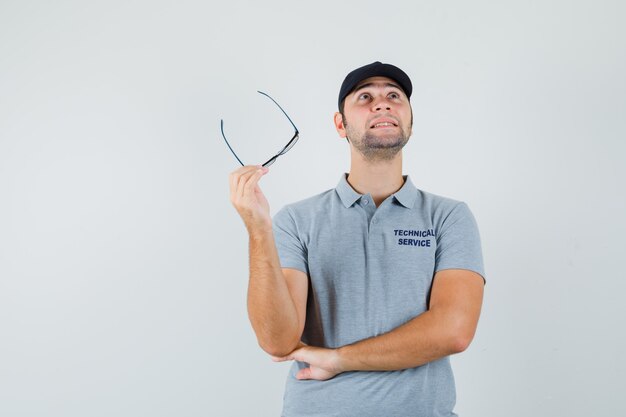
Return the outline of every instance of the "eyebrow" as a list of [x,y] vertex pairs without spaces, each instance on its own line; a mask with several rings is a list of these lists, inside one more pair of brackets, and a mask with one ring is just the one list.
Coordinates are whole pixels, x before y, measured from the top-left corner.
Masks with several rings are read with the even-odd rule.
[[[370,82],[361,85],[355,88],[353,92],[354,93],[358,92],[358,91],[372,86],[377,85],[383,84],[384,83],[378,83]],[[383,85],[386,87],[393,87],[398,89],[401,91],[403,91],[399,85],[392,83],[388,82]]]

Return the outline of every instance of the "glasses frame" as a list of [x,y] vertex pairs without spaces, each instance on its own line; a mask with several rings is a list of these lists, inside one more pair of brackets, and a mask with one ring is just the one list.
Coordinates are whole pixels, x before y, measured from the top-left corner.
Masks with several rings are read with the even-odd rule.
[[[291,119],[280,105],[270,96],[266,93],[257,90],[257,92],[267,97],[275,103],[282,112],[287,118],[295,130],[294,134],[287,144],[276,154],[260,166],[267,167],[273,164],[279,156],[283,155],[287,152],[294,146],[297,141],[299,137],[299,132],[297,128]],[[226,138],[224,132],[224,122],[221,118],[220,123],[221,133],[223,138],[231,152],[242,166],[246,166],[244,164],[234,151]]]

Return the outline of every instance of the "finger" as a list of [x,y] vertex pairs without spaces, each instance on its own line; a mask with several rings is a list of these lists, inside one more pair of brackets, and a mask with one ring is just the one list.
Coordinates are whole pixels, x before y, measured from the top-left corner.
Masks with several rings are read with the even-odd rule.
[[242,175],[248,172],[253,171],[259,168],[261,166],[259,165],[248,165],[239,168],[231,172],[230,175],[231,183],[236,183],[241,175]]
[[245,182],[250,176],[255,174],[261,167],[262,166],[252,166],[248,169],[244,171],[239,175],[236,189],[239,190],[243,181],[245,184]]
[[247,194],[256,192],[258,190],[260,193],[260,188],[258,188],[258,183],[260,180],[260,178],[268,172],[267,168],[261,168],[252,175],[250,176],[248,180],[244,186],[244,193]]
[[311,369],[310,367],[308,368],[304,368],[299,371],[296,375],[296,378],[299,380],[305,380],[312,379]]
[[232,200],[236,193],[237,189],[237,185],[240,179],[241,175],[242,175],[248,172],[253,171],[259,167],[257,166],[244,166],[234,171],[229,175],[230,195]]
[[234,182],[232,191],[233,193],[233,201],[237,201],[242,195],[241,190],[241,184],[244,183],[249,176],[255,173],[259,166],[247,166],[246,169],[242,169],[236,174],[236,178]]
[[302,346],[293,351],[293,356],[298,358],[296,359],[298,360],[308,362],[311,360],[315,361],[316,357],[316,351],[311,349],[308,349],[307,346]]
[[260,168],[254,171],[248,172],[239,180],[237,191],[237,197],[242,198],[251,192],[257,186],[259,179],[267,172],[264,168]]

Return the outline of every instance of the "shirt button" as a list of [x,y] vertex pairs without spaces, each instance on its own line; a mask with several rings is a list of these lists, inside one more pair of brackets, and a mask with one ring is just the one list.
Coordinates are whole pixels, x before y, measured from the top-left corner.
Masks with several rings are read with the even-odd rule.
[[366,199],[365,198],[363,204],[366,205],[368,204],[368,200]]
[[377,219],[374,218],[372,221],[373,223],[377,223]]

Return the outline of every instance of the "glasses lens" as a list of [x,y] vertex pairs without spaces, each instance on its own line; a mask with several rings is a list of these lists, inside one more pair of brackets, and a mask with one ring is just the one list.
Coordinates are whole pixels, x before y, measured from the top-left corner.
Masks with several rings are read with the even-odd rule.
[[262,165],[264,167],[268,167],[272,165],[276,160],[278,156],[279,155],[276,155]]
[[278,155],[282,155],[289,151],[295,144],[298,140],[299,136],[300,135],[296,133],[294,137],[288,143],[278,154]]

